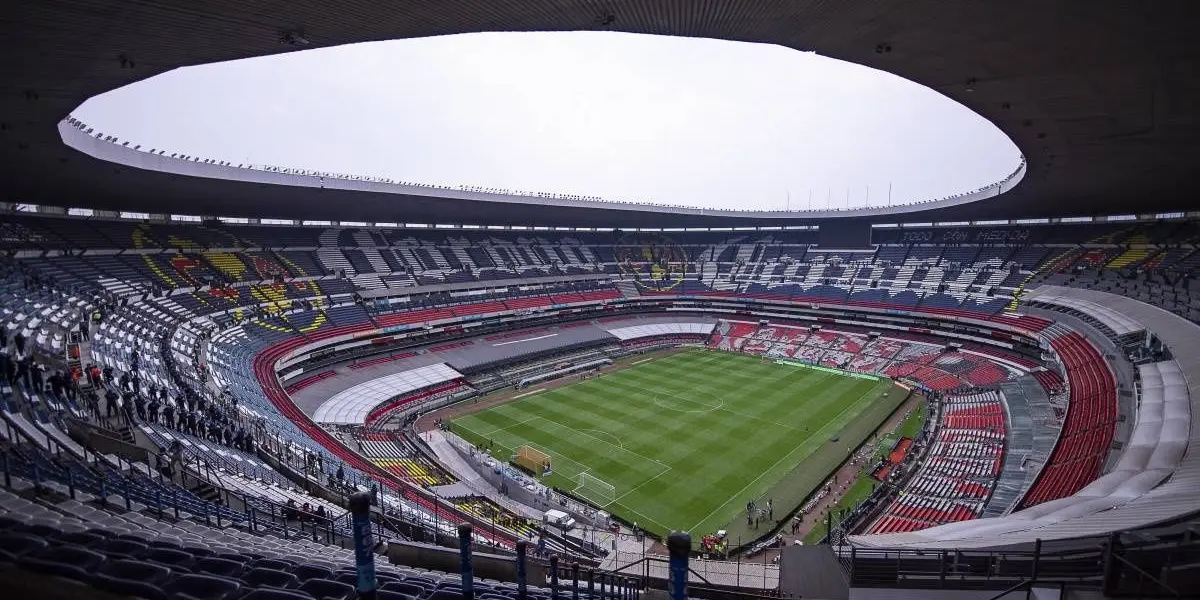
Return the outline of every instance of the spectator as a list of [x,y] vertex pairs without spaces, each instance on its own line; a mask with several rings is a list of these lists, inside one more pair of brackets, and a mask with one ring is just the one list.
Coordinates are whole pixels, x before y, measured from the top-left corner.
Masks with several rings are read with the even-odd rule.
[[34,390],[39,393],[44,392],[45,386],[45,380],[44,375],[46,370],[44,365],[37,363],[34,367],[32,373],[32,381]]

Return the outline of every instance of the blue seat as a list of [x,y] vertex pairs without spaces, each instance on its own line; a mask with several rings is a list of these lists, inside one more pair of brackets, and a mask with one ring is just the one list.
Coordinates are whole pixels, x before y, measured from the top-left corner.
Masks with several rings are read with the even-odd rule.
[[422,597],[428,593],[428,589],[424,586],[412,582],[407,579],[400,582],[390,582],[380,586],[380,590],[388,591],[392,591],[414,597]]
[[462,597],[462,593],[461,589],[446,588],[437,590],[426,598],[426,600],[460,600]]
[[[167,593],[154,581],[141,579],[137,577],[130,577],[100,573],[93,578],[92,583],[93,587],[102,591],[123,596],[137,597],[147,600],[168,600]],[[153,574],[151,578],[164,580],[170,576],[170,570],[164,567],[150,563],[140,563],[122,560],[117,562],[129,562],[153,569],[160,569],[161,573]]]
[[[332,579],[341,582],[346,583],[353,586],[357,586],[358,578],[357,574],[353,572],[338,571]],[[402,576],[390,573],[376,573],[376,582],[378,587],[382,588],[385,584],[393,582],[398,582],[402,580]]]
[[137,560],[119,559],[109,561],[98,573],[98,575],[115,578],[140,581],[157,586],[166,583],[172,575],[171,569],[163,565]]
[[74,546],[48,546],[43,548],[32,550],[19,557],[18,563],[21,567],[32,571],[64,577],[78,581],[87,582],[92,579],[92,575],[100,569],[106,562],[106,557],[102,554]]
[[394,591],[379,589],[376,593],[376,600],[417,600],[418,597]]
[[301,591],[267,587],[263,587],[252,590],[239,600],[313,600],[312,596]]
[[191,570],[195,573],[213,575],[231,578],[237,578],[246,570],[242,563],[224,559],[212,557],[205,557],[196,561]]
[[228,600],[239,596],[241,587],[239,582],[220,577],[205,575],[188,574],[173,579],[164,587],[164,591],[170,596],[184,600]]
[[26,526],[27,531],[36,535],[44,537],[51,537],[63,533],[59,529],[45,524],[35,523]]
[[106,541],[96,546],[96,549],[101,551],[111,556],[115,555],[133,557],[140,556],[148,550],[148,546],[144,543],[119,538]]
[[47,541],[32,535],[20,533],[6,533],[0,536],[0,558],[10,562],[14,562],[21,556],[31,551],[40,549],[47,546]]
[[351,600],[357,596],[357,592],[353,586],[343,583],[326,579],[309,579],[301,584],[300,590],[308,593],[319,600]]
[[107,541],[108,538],[89,532],[73,532],[69,533],[61,533],[52,538],[59,543],[70,544],[87,548],[93,549]]
[[290,571],[297,566],[294,562],[288,560],[264,558],[256,560],[249,565],[252,568],[263,568],[287,571]]
[[213,556],[215,553],[212,549],[193,546],[187,546],[182,548],[183,551],[191,554],[197,558],[208,557]]
[[161,564],[170,567],[190,568],[195,562],[194,556],[181,550],[176,550],[165,548],[151,547],[138,555],[137,558]]
[[309,564],[296,566],[291,572],[302,582],[312,579],[333,579],[333,573],[327,568]]
[[246,585],[254,587],[291,588],[297,587],[299,583],[296,577],[291,573],[280,570],[261,567],[257,567],[249,570],[242,574],[241,579]]

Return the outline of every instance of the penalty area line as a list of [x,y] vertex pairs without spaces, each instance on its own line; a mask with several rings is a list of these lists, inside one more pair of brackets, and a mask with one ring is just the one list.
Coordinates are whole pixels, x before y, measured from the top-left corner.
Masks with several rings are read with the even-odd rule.
[[546,390],[546,388],[538,388],[528,392],[517,395],[512,398],[514,400],[522,398],[536,394]]

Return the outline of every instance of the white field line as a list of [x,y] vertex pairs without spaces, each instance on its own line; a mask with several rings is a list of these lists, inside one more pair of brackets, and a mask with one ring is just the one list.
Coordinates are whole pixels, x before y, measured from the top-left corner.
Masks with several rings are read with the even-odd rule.
[[533,395],[546,390],[546,388],[538,388],[522,394],[513,397],[513,400],[515,400],[529,396]]
[[660,529],[670,531],[672,528],[665,526],[661,523],[627,506],[622,506],[621,508],[623,512],[630,513],[640,516],[644,520],[649,523],[659,526]]
[[616,503],[630,494],[672,470],[669,466],[665,470],[646,480],[622,494],[603,506],[602,508],[606,508],[611,505]]
[[[529,419],[540,419],[554,424],[558,426],[580,434],[617,449],[646,461],[655,463],[669,470],[671,467],[660,461],[613,444],[609,441],[603,439],[576,429],[548,418],[540,416],[534,416]],[[601,430],[592,430],[595,431],[603,431]]]
[[495,434],[505,430],[528,422],[539,417],[535,415],[522,420],[503,427],[496,428],[485,434],[481,434],[477,431],[459,424],[452,425],[452,427],[456,427],[465,429],[478,436],[485,439]]
[[[718,512],[727,506],[736,499],[741,497],[742,494],[775,468],[803,447],[803,445],[798,445],[791,451],[783,456],[780,460],[761,472],[759,476],[757,477],[736,493],[730,495],[730,500],[719,506],[687,530],[691,531],[706,521]],[[858,400],[850,404],[833,419],[828,422],[821,428],[814,432],[814,438],[809,439],[819,439],[825,436],[818,435],[828,427],[839,421],[842,416],[848,411],[855,407],[869,394],[874,390],[874,385],[872,388],[860,396]]]

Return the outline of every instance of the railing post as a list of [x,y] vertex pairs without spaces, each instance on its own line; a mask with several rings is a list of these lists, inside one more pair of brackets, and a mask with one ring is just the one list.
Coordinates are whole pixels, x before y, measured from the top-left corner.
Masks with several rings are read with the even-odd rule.
[[123,480],[123,492],[126,508],[128,512],[132,510],[130,495],[130,484],[127,478]]
[[590,600],[594,600],[596,598],[595,579],[595,571],[592,569],[588,569],[588,595]]
[[1102,592],[1108,594],[1115,588],[1119,578],[1119,568],[1116,553],[1119,549],[1119,533],[1113,531],[1109,536],[1107,543],[1105,545],[1103,555],[1103,569]]
[[517,600],[527,600],[527,563],[528,541],[521,540],[516,543],[516,567],[517,589]]
[[572,581],[572,600],[579,600],[579,578],[580,568],[578,563],[574,562],[571,567]]
[[360,600],[375,600],[377,584],[373,552],[374,548],[371,528],[370,511],[370,495],[366,492],[355,492],[348,501],[352,517],[352,529],[355,552],[355,559],[357,579],[356,589]]
[[5,487],[11,489],[12,487],[10,457],[9,452],[5,450],[2,456],[5,486]]
[[460,559],[460,567],[462,583],[462,594],[463,600],[474,600],[472,553],[472,525],[469,523],[461,523],[457,529],[459,541]]
[[179,507],[178,488],[172,488],[172,500],[174,512],[174,517],[178,520],[180,516],[179,513]]
[[552,600],[557,600],[559,597],[558,589],[559,581],[558,567],[559,569],[559,561],[557,556],[550,556],[550,580],[551,596]]
[[944,588],[947,571],[947,553],[944,549],[940,551],[939,589]]
[[67,473],[68,477],[67,478],[69,496],[72,500],[76,498],[75,483],[75,478],[73,470],[68,469]]
[[691,543],[690,535],[686,532],[675,531],[668,536],[667,545],[669,553],[668,594],[670,600],[687,600],[688,563]]
[[853,587],[855,581],[854,577],[855,573],[856,557],[856,547],[851,546],[850,557],[850,563],[848,571],[849,575],[848,576],[850,586]]
[[1042,545],[1042,540],[1039,538],[1035,540],[1033,561],[1030,574],[1030,583],[1036,583],[1039,575],[1040,560]]

